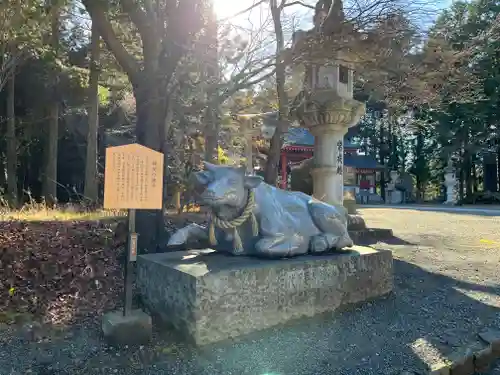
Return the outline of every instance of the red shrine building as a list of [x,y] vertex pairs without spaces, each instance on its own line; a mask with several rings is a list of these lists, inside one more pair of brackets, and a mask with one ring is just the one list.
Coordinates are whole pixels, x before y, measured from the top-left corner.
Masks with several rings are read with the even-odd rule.
[[[374,157],[360,153],[360,145],[352,142],[352,139],[358,131],[357,126],[350,128],[344,139],[344,189],[349,190],[356,194],[359,193],[360,189],[367,190],[371,193],[375,193],[376,182],[379,180],[379,176],[384,167],[379,164]],[[288,132],[284,135],[284,139],[279,166],[280,172],[280,187],[284,189],[289,188],[291,167],[307,159],[313,157],[314,141],[314,136],[307,129],[290,127]]]

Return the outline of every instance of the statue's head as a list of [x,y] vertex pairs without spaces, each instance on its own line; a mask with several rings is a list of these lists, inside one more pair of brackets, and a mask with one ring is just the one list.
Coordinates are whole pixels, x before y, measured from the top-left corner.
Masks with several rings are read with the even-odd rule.
[[211,207],[229,206],[238,208],[245,205],[246,191],[257,187],[262,182],[262,178],[258,176],[250,176],[245,174],[245,167],[238,167],[215,165],[210,163],[204,162],[205,169],[203,171],[195,172],[194,175],[197,183],[202,187],[200,197],[203,203]]

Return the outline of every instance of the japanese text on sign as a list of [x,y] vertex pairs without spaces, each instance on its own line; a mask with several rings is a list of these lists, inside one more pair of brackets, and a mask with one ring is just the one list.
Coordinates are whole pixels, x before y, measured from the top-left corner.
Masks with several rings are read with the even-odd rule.
[[137,144],[128,145],[108,148],[106,152],[105,184],[104,201],[104,208],[125,209],[161,209],[162,205],[163,169],[163,154]]

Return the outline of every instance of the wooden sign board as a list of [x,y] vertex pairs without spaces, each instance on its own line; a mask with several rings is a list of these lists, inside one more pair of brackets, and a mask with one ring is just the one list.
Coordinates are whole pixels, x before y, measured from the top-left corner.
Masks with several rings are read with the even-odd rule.
[[163,196],[163,154],[138,144],[127,145],[107,148],[106,153],[105,181],[104,186],[104,209],[161,209]]

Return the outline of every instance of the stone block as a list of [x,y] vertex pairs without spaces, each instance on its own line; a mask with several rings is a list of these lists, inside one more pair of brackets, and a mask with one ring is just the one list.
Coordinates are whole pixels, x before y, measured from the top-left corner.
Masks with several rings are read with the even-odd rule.
[[357,213],[357,207],[355,199],[344,198],[344,200],[343,204],[346,209],[348,213],[353,215]]
[[349,230],[349,234],[351,238],[355,244],[362,244],[367,242],[365,241],[379,241],[388,240],[393,237],[393,233],[391,229],[379,228],[367,228],[359,230]]
[[450,366],[449,364],[443,363],[438,363],[433,365],[432,365],[429,372],[427,373],[430,375],[450,375],[450,370],[451,372]]
[[342,306],[359,302],[389,293],[393,286],[393,264],[391,251],[378,251],[371,248],[356,246],[350,251],[314,256],[310,255],[288,259],[268,260],[217,253],[210,249],[168,253],[140,255],[137,259],[137,284],[142,300],[153,315],[177,330],[188,340],[200,345],[238,336],[284,323],[296,318],[307,317],[335,310]]
[[362,216],[360,215],[348,214],[348,221],[347,219],[348,225],[347,224],[348,228],[349,231],[362,230],[366,229],[366,225],[364,220]]
[[500,357],[500,331],[495,329],[489,328],[480,332],[478,335],[482,340],[491,345],[493,353],[498,357]]
[[452,353],[449,357],[451,364],[450,366],[452,375],[473,375],[475,372],[475,355],[484,349],[484,345],[478,342],[473,342],[459,349]]
[[141,310],[133,310],[126,316],[123,315],[123,310],[106,313],[103,317],[102,326],[103,335],[107,341],[114,345],[134,345],[145,344],[151,339],[152,333],[152,321],[151,316]]
[[486,346],[486,347],[475,353],[475,362],[474,360],[475,368],[476,372],[483,372],[488,370],[492,363],[496,360],[496,356],[493,351],[491,345]]

